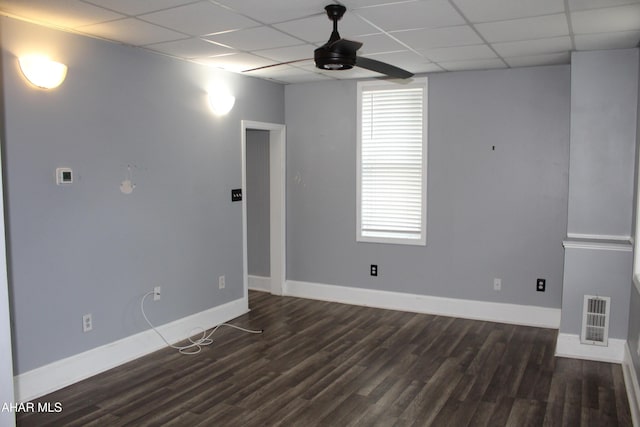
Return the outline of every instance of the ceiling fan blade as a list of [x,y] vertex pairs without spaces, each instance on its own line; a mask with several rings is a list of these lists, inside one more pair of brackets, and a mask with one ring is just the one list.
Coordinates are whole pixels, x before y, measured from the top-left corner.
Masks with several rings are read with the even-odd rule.
[[300,62],[313,60],[313,58],[306,58],[304,59],[300,59],[284,62],[258,67],[240,71],[243,73],[245,73],[259,70],[278,66],[290,64]]
[[375,60],[365,57],[359,57],[359,55],[356,59],[356,66],[373,71],[383,74],[393,78],[397,78],[406,79],[414,76],[414,74],[398,67],[379,61]]
[[335,41],[330,41],[323,46],[335,52],[342,52],[346,53],[355,54],[357,50],[362,47],[363,43],[355,41],[344,39],[340,39]]

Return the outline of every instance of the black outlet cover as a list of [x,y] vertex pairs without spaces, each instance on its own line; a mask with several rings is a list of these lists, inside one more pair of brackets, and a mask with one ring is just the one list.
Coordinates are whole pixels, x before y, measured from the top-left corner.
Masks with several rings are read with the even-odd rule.
[[539,292],[545,292],[546,286],[546,279],[539,279],[541,278],[537,279],[537,286],[536,290]]
[[235,189],[231,190],[231,201],[233,202],[242,201],[242,189]]
[[370,275],[373,276],[377,276],[378,274],[378,266],[374,264],[373,263],[370,267]]

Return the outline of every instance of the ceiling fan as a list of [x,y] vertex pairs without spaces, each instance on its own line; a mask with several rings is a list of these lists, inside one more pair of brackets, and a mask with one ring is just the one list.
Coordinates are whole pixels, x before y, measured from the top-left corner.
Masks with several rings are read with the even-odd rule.
[[[338,31],[338,22],[342,17],[346,11],[345,6],[337,4],[326,5],[325,10],[330,20],[333,20],[333,30],[329,39],[324,45],[314,50],[314,59],[317,68],[328,70],[345,70],[353,68],[355,66],[377,72],[393,78],[397,78],[406,79],[412,77],[414,74],[398,67],[379,61],[365,57],[357,56],[357,50],[362,47],[362,43],[341,38]],[[308,59],[302,59],[264,66],[243,71],[244,72],[249,72],[271,67],[303,61]]]

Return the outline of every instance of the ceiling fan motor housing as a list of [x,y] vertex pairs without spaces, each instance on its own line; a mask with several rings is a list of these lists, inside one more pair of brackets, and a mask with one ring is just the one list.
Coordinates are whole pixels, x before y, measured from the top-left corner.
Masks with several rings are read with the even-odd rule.
[[314,52],[314,57],[316,65],[319,69],[334,70],[343,70],[350,69],[355,65],[356,57],[351,51],[347,52],[344,52],[338,49],[328,49],[324,47],[319,47]]

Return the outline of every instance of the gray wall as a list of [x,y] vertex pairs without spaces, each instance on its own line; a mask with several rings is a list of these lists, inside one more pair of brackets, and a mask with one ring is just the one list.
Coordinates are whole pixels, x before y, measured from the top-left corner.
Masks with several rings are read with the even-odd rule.
[[[428,216],[426,247],[355,243],[356,205],[356,82],[344,81],[288,85],[285,89],[285,105],[288,140],[287,147],[287,255],[287,279],[311,282],[439,296],[560,308],[563,266],[562,240],[566,234],[570,107],[570,71],[568,66],[432,74],[429,81]],[[547,279],[546,293],[535,292],[535,283],[539,276]],[[379,277],[369,277],[369,264],[379,264]],[[502,292],[493,290],[493,278],[502,278]]]
[[[640,294],[638,289],[633,282],[631,285],[629,309],[628,336],[627,335],[628,345],[636,373],[640,382],[640,357],[638,350],[640,343]],[[637,187],[637,182],[640,166],[638,153],[640,153],[640,72],[639,74],[637,115],[636,126],[636,155],[634,189],[633,218],[632,236],[635,236],[636,228],[640,226],[637,222],[636,199],[638,191],[640,191]],[[640,244],[636,238],[635,243],[635,250],[637,251]]]
[[[638,49],[580,52],[572,54],[572,96],[568,222],[568,233],[590,236],[594,243],[612,236],[629,239],[632,228],[633,199],[638,93]],[[621,249],[616,251],[574,248],[566,250],[561,328],[560,332],[581,334],[584,294],[611,296],[609,337],[626,339],[628,332],[629,299],[632,265],[631,245],[627,242],[618,242]]]
[[609,326],[609,338],[626,339],[628,332],[629,306],[630,288],[632,265],[632,253],[621,246],[621,250],[608,250],[569,248],[565,249],[565,264],[560,332],[577,335],[581,335],[584,295],[607,296],[611,298]]
[[[139,311],[140,297],[155,286],[162,286],[162,300],[153,306],[152,319],[159,325],[242,297],[242,204],[230,202],[230,190],[241,186],[240,119],[284,123],[284,89],[280,85],[183,62],[135,49],[2,18],[0,27],[2,32],[6,170],[5,180],[16,373],[22,373],[54,361],[147,330]],[[36,90],[26,84],[16,64],[16,56],[38,46],[69,66],[68,77],[60,88],[50,91]],[[214,116],[207,106],[206,89],[217,77],[225,80],[237,97],[235,108],[225,117]],[[54,169],[65,166],[74,169],[76,183],[66,187],[55,186]],[[126,178],[127,166],[131,164],[135,191],[127,196],[119,191],[120,182]],[[84,313],[93,313],[94,331],[83,334],[80,322]],[[226,275],[226,290],[217,290],[218,275]]]
[[270,277],[270,205],[269,164],[269,131],[248,129],[246,135],[246,184],[247,230],[248,274],[263,277]]
[[568,233],[630,237],[632,219],[633,183],[632,178],[635,160],[637,88],[638,53],[637,49],[584,52],[573,52],[572,57],[572,74],[570,178]]

